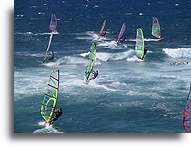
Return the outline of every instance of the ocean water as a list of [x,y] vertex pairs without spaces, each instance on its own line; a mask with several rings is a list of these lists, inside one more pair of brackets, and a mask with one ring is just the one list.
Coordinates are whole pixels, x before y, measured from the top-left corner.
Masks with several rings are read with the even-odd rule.
[[[117,0],[119,1],[109,0],[102,1],[96,0],[43,0],[39,1],[35,0],[15,0],[14,21],[14,122],[14,132],[17,133],[143,133],[180,133],[184,132],[183,123],[183,111],[185,104],[190,82],[191,70],[191,33],[190,29],[191,23],[191,0],[157,0],[153,1],[147,0]],[[62,106],[65,114],[51,127],[45,127],[41,125],[43,120],[40,114],[40,107],[44,92],[46,92],[48,79],[54,65],[58,65],[60,70],[60,91],[58,104]],[[87,85],[83,83],[85,68],[87,64],[87,54],[93,40],[97,45],[97,59],[95,68],[99,70],[98,78]],[[59,34],[53,36],[51,47],[55,52],[56,57],[56,61],[45,64],[42,63],[44,53],[48,44],[49,36],[49,24],[51,13],[55,13],[58,19],[58,30]],[[144,61],[138,60],[135,55],[134,51],[136,30],[139,27],[143,28],[145,36],[145,46],[149,49]],[[158,41],[151,36],[152,16],[156,16],[159,19],[164,40]],[[127,41],[123,44],[117,47],[115,42],[117,33],[124,22],[126,23],[128,28],[127,35]],[[107,40],[99,40],[96,35],[104,18],[108,20],[108,31]],[[182,62],[188,61],[188,65],[175,65],[169,64],[177,61]]]

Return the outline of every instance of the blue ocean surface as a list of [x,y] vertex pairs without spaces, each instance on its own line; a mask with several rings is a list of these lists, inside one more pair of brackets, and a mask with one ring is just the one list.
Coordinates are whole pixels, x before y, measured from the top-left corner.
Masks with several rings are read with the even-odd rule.
[[[189,88],[191,72],[191,0],[185,0],[120,0],[116,1],[112,0],[40,0],[16,0],[14,14],[14,113],[14,132],[17,133],[180,133],[184,132],[183,121],[183,113]],[[55,65],[59,66],[60,72],[60,87],[58,104],[63,108],[63,114],[53,126],[49,127],[45,127],[40,124],[43,120],[40,114],[41,102],[47,89],[47,84],[51,71]],[[95,68],[99,70],[99,74],[96,80],[91,81],[88,85],[84,84],[84,78],[86,66],[88,62],[87,55],[92,42],[96,42],[97,46],[97,57]],[[50,17],[52,13],[56,14],[58,21],[58,30],[59,34],[54,35],[51,45],[51,49],[55,52],[56,61],[43,64],[42,62],[48,43],[50,34],[49,29]],[[136,29],[140,27],[143,29],[145,38],[145,46],[149,49],[144,61],[139,60],[136,56],[134,51],[135,45]],[[155,16],[159,19],[161,27],[161,33],[164,39],[160,41],[151,36],[152,17]],[[123,23],[127,24],[126,42],[116,47],[116,37]],[[107,40],[99,40],[96,34],[99,30],[104,19],[107,19]],[[188,62],[188,64],[171,65],[175,62]]]

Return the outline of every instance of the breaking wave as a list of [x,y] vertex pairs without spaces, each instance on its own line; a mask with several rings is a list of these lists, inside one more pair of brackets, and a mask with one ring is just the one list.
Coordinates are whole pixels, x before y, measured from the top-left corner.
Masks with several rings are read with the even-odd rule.
[[97,46],[101,46],[107,48],[114,49],[118,49],[127,48],[127,45],[126,44],[122,44],[118,45],[116,41],[112,40],[113,41],[107,41],[99,42],[98,41]]
[[[13,34],[20,35],[51,35],[51,33],[49,32],[39,33],[35,33],[28,31],[30,32],[16,32]],[[54,35],[59,34],[59,32],[55,32],[52,34],[56,34]]]
[[[135,54],[134,50],[127,50],[129,51],[115,53],[101,52],[97,52],[96,57],[98,60],[106,62],[107,61],[112,61],[123,60],[133,57]],[[87,57],[89,53],[84,53],[80,54],[80,56],[85,57]]]
[[[157,42],[161,40],[162,39],[156,39],[148,38],[144,38],[144,41],[147,42]],[[135,42],[137,40],[135,39],[130,39],[127,41],[131,41]]]
[[191,58],[191,48],[164,48],[162,51],[170,57],[175,58]]
[[[77,64],[82,65],[86,65],[88,63],[88,59],[85,58],[86,56],[85,57],[82,53],[82,57],[77,56],[79,55],[75,56],[65,56],[56,60],[52,62],[45,63],[41,64],[48,67],[53,67],[57,66],[65,64],[63,65],[79,65]],[[102,64],[98,61],[96,61],[95,65],[99,65]],[[82,58],[83,56],[84,58]]]
[[79,36],[76,37],[76,39],[83,40],[90,40],[96,41],[100,42],[98,41],[109,40],[107,38],[103,37],[99,37],[96,32],[92,31],[88,31],[84,33],[77,33],[75,34]]
[[35,53],[21,52],[14,52],[18,55],[23,56],[27,56],[40,58],[44,56],[44,54],[40,53]]
[[55,128],[51,125],[49,126],[50,125],[45,125],[44,122],[39,122],[38,125],[43,126],[44,126],[44,128],[38,129],[33,132],[33,133],[37,134],[41,134],[54,133],[52,134],[65,133],[63,132],[62,132]]

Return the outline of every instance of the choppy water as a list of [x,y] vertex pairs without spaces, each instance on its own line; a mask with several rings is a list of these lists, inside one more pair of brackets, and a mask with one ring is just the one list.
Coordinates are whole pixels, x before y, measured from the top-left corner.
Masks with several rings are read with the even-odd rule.
[[[113,0],[108,1],[88,0],[69,0],[35,1],[31,0],[23,1],[15,1],[14,24],[14,109],[14,128],[16,133],[73,133],[83,132],[87,133],[98,132],[104,133],[111,132],[184,132],[182,121],[182,113],[186,100],[191,72],[191,46],[190,42],[191,36],[190,28],[191,22],[191,1],[160,0],[152,1],[147,0],[139,1],[129,1],[121,0],[117,2]],[[53,65],[59,65],[60,73],[60,93],[59,104],[63,105],[64,115],[51,127],[44,127],[41,125],[42,119],[40,115],[40,103],[46,90],[47,81]],[[87,61],[88,50],[93,40],[97,43],[97,56],[96,67],[99,71],[99,77],[88,85],[83,84],[85,68]],[[43,55],[49,40],[48,27],[51,13],[55,13],[58,18],[58,30],[59,34],[54,35],[51,47],[56,53],[56,61],[42,65]],[[145,35],[145,44],[149,50],[144,61],[137,59],[134,52],[135,38],[135,32],[137,27],[143,27]],[[162,29],[162,36],[166,37],[161,42],[151,37],[151,30],[152,16],[157,16],[160,21]],[[115,36],[123,22],[127,22],[128,30],[126,43],[116,47]],[[106,40],[99,40],[96,34],[104,17],[108,19],[108,35]],[[184,62],[189,61],[188,65],[170,65],[176,61]]]

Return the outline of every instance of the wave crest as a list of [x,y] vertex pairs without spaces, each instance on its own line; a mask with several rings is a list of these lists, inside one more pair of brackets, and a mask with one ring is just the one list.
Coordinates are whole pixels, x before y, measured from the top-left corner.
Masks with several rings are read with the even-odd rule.
[[162,51],[170,57],[175,58],[191,58],[191,48],[164,48]]
[[[128,58],[132,58],[135,54],[134,50],[127,50],[129,51],[115,53],[101,52],[97,52],[97,56],[96,57],[98,60],[106,62],[107,61],[112,61],[125,60],[125,59],[127,60]],[[89,53],[84,53],[80,54],[80,56],[85,57],[87,57]]]

